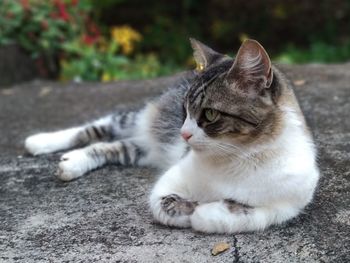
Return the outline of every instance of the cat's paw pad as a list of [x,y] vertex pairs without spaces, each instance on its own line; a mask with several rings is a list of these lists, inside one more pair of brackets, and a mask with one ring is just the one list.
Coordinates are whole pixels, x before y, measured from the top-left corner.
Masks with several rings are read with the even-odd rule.
[[65,181],[69,181],[79,177],[85,174],[89,169],[89,164],[91,160],[84,150],[74,150],[63,155],[59,164],[58,177],[61,180]]
[[186,200],[175,194],[171,194],[166,196],[162,198],[161,203],[162,210],[167,214],[172,217],[175,216],[187,215],[191,215],[198,204],[197,202],[194,202]]
[[49,133],[41,133],[28,137],[25,141],[25,148],[30,154],[35,155],[37,155],[54,152],[56,150],[52,148],[52,138]]

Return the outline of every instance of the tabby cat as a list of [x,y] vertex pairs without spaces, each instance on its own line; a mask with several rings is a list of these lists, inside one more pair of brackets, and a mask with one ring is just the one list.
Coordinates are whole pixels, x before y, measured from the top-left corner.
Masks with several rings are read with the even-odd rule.
[[290,83],[276,67],[272,66],[268,55],[262,46],[254,40],[245,40],[234,59],[216,52],[198,41],[191,39],[198,70],[139,111],[119,113],[102,118],[89,124],[55,132],[37,134],[26,139],[25,147],[33,155],[44,154],[74,148],[80,148],[63,154],[59,166],[59,179],[66,181],[74,180],[92,170],[107,164],[154,166],[165,170],[150,194],[150,207],[156,220],[162,224],[180,227],[190,227],[201,232],[231,233],[261,230],[273,224],[279,224],[298,215],[311,200],[319,178],[315,147]]

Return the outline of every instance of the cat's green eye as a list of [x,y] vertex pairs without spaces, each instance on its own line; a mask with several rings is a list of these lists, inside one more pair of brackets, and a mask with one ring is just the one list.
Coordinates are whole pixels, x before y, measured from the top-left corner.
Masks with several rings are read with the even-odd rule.
[[217,110],[210,109],[206,109],[204,113],[206,118],[209,122],[213,122],[218,117],[219,113]]

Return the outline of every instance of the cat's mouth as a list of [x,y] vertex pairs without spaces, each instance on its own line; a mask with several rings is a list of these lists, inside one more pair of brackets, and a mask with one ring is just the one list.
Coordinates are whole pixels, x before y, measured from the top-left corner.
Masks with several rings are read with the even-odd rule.
[[205,147],[199,145],[193,144],[188,143],[188,144],[191,148],[193,150],[199,152],[200,151],[204,151],[205,149]]
[[197,152],[199,152],[210,151],[210,147],[208,143],[200,142],[198,141],[194,138],[190,138],[190,139],[186,141],[187,145],[188,145],[192,148],[191,149]]

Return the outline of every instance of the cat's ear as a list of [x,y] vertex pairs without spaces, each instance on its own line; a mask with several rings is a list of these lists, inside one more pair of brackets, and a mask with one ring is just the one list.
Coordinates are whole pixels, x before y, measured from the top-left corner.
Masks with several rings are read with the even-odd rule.
[[273,76],[273,71],[272,71],[270,58],[264,48],[257,41],[249,39],[243,42],[236,56],[234,63],[229,72],[228,75],[229,78],[233,79],[247,83],[248,82],[254,84],[259,88],[269,88],[272,82]]
[[190,42],[193,50],[194,51],[193,55],[197,65],[197,66],[196,70],[201,71],[206,68],[216,60],[222,56],[221,54],[215,51],[209,47],[197,40],[192,38],[190,38]]

